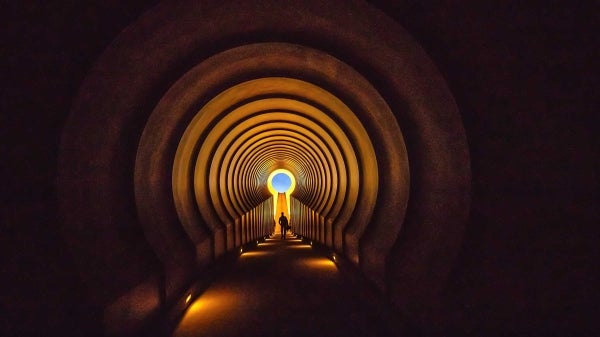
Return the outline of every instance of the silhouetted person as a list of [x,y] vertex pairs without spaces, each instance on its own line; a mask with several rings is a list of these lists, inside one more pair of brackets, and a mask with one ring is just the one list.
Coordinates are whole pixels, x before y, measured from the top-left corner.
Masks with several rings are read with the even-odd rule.
[[280,218],[279,219],[279,223],[281,227],[281,230],[282,238],[285,239],[287,230],[288,228],[288,220],[282,211]]

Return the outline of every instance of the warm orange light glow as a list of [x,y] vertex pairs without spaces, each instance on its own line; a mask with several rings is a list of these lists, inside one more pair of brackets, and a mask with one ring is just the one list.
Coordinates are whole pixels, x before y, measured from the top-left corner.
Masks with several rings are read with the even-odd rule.
[[203,305],[202,301],[197,300],[190,305],[186,312],[184,317],[189,315],[193,315],[197,313],[201,309]]
[[325,269],[336,270],[336,266],[334,262],[329,259],[325,258],[320,258],[316,259],[312,259],[303,263],[307,264],[309,267],[314,268]]
[[274,218],[276,223],[282,211],[281,206],[282,205],[278,205],[278,197],[279,193],[273,185],[273,177],[279,174],[284,174],[288,176],[291,180],[291,184],[287,191],[284,192],[286,201],[285,208],[286,208],[285,212],[289,219],[290,209],[290,201],[289,199],[291,194],[294,190],[296,185],[296,180],[293,174],[289,171],[285,169],[278,169],[271,172],[267,180],[267,186],[273,197],[276,202],[274,204]]
[[259,243],[258,246],[259,247],[272,246],[277,244],[274,242],[266,242],[264,243]]
[[239,300],[239,294],[234,291],[223,289],[213,290],[208,291],[194,301],[189,307],[174,333],[175,336],[196,336],[198,333],[196,326],[202,322],[208,322],[225,317],[233,310],[235,310]]
[[273,254],[269,252],[246,252],[241,255],[242,258],[257,257],[267,255]]
[[293,245],[295,246],[290,246],[287,248],[294,249],[311,249],[311,246],[309,245]]

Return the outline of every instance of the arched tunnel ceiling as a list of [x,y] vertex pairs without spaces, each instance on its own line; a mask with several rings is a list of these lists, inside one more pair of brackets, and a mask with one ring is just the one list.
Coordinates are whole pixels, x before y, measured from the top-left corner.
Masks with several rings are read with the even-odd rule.
[[[223,230],[237,218],[270,196],[266,186],[266,177],[275,169],[284,168],[297,173],[297,187],[294,197],[333,222],[338,231],[338,249],[344,249],[341,236],[348,224],[355,226],[360,234],[365,229],[376,203],[379,180],[379,168],[371,139],[359,117],[366,119],[374,111],[392,121],[382,130],[400,149],[395,152],[405,156],[403,137],[388,106],[363,77],[347,65],[324,53],[297,45],[278,43],[261,43],[234,48],[213,56],[191,69],[167,91],[150,116],[140,143],[138,160],[146,147],[162,134],[178,137],[168,143],[178,142],[172,168],[173,195],[178,214],[185,228],[192,228],[206,222],[211,231]],[[257,72],[254,66],[259,60],[262,71],[281,75],[244,80],[243,72]],[[405,157],[396,169],[400,173],[389,178],[397,181],[408,176],[408,163]],[[272,164],[253,171],[243,171],[248,167],[255,167],[263,162],[265,155],[273,158]],[[353,99],[354,111],[330,90]],[[369,89],[373,95],[356,95],[353,91]],[[404,189],[403,204],[407,199],[408,182],[406,178]],[[312,77],[320,79],[320,85],[304,80]],[[154,212],[164,205],[155,204],[147,207]],[[346,93],[341,82],[354,84]],[[292,76],[302,67],[303,79]],[[176,129],[185,129],[181,137],[171,132]],[[137,176],[147,175],[138,164]],[[206,81],[207,77],[215,79],[209,87]],[[143,183],[135,186],[146,189],[149,184]],[[198,108],[198,100],[207,102]],[[244,162],[238,162],[238,157],[244,157]],[[155,194],[156,190],[142,193]],[[401,221],[402,215],[394,214]],[[265,50],[271,58],[265,58]]]
[[[195,263],[202,267],[240,243],[231,239],[231,229],[271,195],[266,186],[268,175],[276,169],[288,169],[298,182],[292,197],[317,215],[316,222],[327,234],[319,237],[322,243],[343,254],[397,301],[429,298],[429,293],[437,293],[458,249],[469,204],[469,162],[465,136],[456,106],[440,74],[421,48],[396,23],[362,1],[328,1],[280,1],[242,2],[238,1],[162,3],[143,16],[118,37],[97,62],[82,87],[63,134],[59,172],[61,210],[65,221],[65,234],[75,251],[81,251],[90,265],[127,265],[127,261],[151,261],[142,247],[146,244],[166,270],[176,270],[192,246]],[[128,270],[119,278],[110,281],[116,289],[125,288],[145,277]],[[139,228],[143,235],[135,244],[122,238],[124,228]],[[91,284],[107,276],[81,263]],[[103,247],[117,247],[115,254],[102,254]],[[398,278],[404,286],[395,287]]]
[[[196,144],[201,137],[202,145],[196,157],[194,176],[197,207],[202,210],[214,204],[222,223],[227,223],[247,212],[268,197],[265,178],[258,181],[257,177],[269,175],[270,171],[260,172],[232,177],[230,158],[254,136],[264,138],[270,146],[261,148],[267,155],[276,152],[280,153],[274,169],[284,168],[298,173],[297,184],[299,192],[294,195],[302,202],[313,209],[323,211],[328,196],[339,192],[326,189],[328,178],[320,174],[330,171],[341,181],[340,185],[348,186],[352,193],[344,198],[348,214],[352,214],[360,189],[360,180],[371,185],[372,194],[363,198],[362,202],[372,208],[375,203],[377,188],[377,171],[375,157],[368,136],[352,112],[331,95],[305,82],[281,78],[266,78],[242,83],[211,100],[196,116],[186,131],[193,129],[195,120],[210,114],[211,109],[216,114],[215,119],[224,114],[224,118],[212,126],[205,138],[203,130],[197,130],[197,135],[192,142]],[[262,187],[262,198],[245,209],[236,209],[237,200],[227,200],[228,192],[234,190],[242,192],[235,198],[247,199],[246,192],[234,185],[249,181],[255,181],[254,191]],[[355,148],[342,128],[329,115],[337,116],[348,130],[354,131],[352,135],[356,143],[362,139],[365,153],[361,162],[373,163],[374,167],[359,169],[359,160]],[[287,98],[277,98],[261,99],[247,103],[229,111],[230,105],[236,105],[238,100],[247,100],[268,95],[281,96],[297,96],[307,101],[320,100],[310,104]],[[325,143],[320,147],[315,147],[313,154],[301,161],[294,158],[309,152],[302,150],[312,143]],[[323,163],[318,157],[332,157],[336,154],[337,162]],[[263,160],[251,153],[246,160]],[[185,161],[181,164],[176,160],[174,170],[180,165],[188,166]],[[205,200],[207,187],[212,199]],[[336,219],[337,214],[321,213]],[[337,174],[338,170],[347,171],[347,174]],[[177,181],[178,177],[175,173],[172,178]],[[240,91],[249,97],[240,96]],[[337,165],[347,169],[338,169]],[[281,139],[278,134],[287,138]],[[179,150],[185,145],[180,144]]]

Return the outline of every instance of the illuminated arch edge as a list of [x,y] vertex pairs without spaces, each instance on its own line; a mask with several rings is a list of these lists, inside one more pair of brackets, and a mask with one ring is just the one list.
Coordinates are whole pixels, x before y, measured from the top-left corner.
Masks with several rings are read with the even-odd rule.
[[[225,191],[217,190],[225,186],[222,182],[218,183],[218,179],[222,179],[224,172],[219,172],[222,164],[224,139],[229,138],[232,142],[235,137],[212,137],[220,133],[212,131],[219,129],[226,133],[229,124],[234,124],[238,118],[242,124],[248,114],[240,114],[237,118],[230,119],[230,107],[254,97],[261,97],[267,95],[303,97],[327,109],[328,113],[315,109],[305,109],[296,112],[304,114],[320,124],[327,132],[335,136],[330,142],[332,147],[339,147],[343,154],[343,159],[348,170],[345,178],[348,189],[343,199],[343,205],[338,216],[332,215],[336,220],[337,238],[340,251],[346,248],[342,246],[344,228],[350,225],[359,223],[366,227],[368,220],[374,208],[377,191],[377,161],[368,135],[355,115],[343,102],[323,89],[310,83],[292,78],[270,77],[243,82],[225,90],[205,104],[189,123],[179,144],[173,167],[173,182],[183,179],[184,184],[173,184],[176,203],[179,212],[184,214],[184,220],[198,209],[215,234],[222,233],[217,242],[225,240],[235,219],[236,215],[224,196]],[[177,198],[182,192],[195,194],[195,205],[192,199],[188,199],[188,203],[177,204]],[[187,177],[193,177],[194,185],[187,185]],[[220,248],[229,247],[229,243],[218,244]],[[360,205],[361,210],[356,213],[355,206]],[[195,162],[195,168],[190,167],[189,162]],[[220,159],[216,161],[212,155],[218,155]],[[337,115],[335,121],[329,114]],[[337,123],[343,123],[343,128]]]
[[[164,88],[173,77],[173,69],[188,68],[182,62],[202,49],[213,50],[211,46],[229,44],[241,34],[250,38],[254,32],[274,31],[277,36],[295,35],[312,36],[322,46],[345,46],[347,53],[371,70],[370,78],[377,78],[387,97],[392,97],[393,110],[406,121],[408,130],[407,139],[411,146],[411,162],[417,162],[416,191],[423,192],[411,197],[410,219],[412,230],[390,253],[388,283],[395,286],[389,290],[393,300],[401,306],[408,302],[419,302],[438,292],[459,248],[469,210],[470,169],[467,142],[455,104],[441,76],[427,55],[401,27],[365,3],[340,1],[331,3],[320,15],[320,20],[285,21],[290,15],[309,19],[320,2],[308,0],[302,2],[281,0],[273,2],[269,16],[264,16],[264,8],[245,3],[242,9],[237,2],[222,2],[220,6],[199,6],[193,1],[158,6],[124,31],[99,59],[83,84],[64,129],[60,149],[58,175],[60,212],[63,219],[63,235],[73,251],[90,258],[79,266],[82,277],[92,285],[104,279],[101,271],[94,267],[94,261],[111,267],[115,263],[103,248],[123,252],[125,259],[138,265],[155,263],[156,259],[136,249],[147,243],[118,241],[118,224],[136,221],[120,206],[131,204],[130,182],[122,175],[123,159],[132,157],[132,146],[114,146],[139,139],[139,119],[147,116],[148,103],[159,100],[157,88]],[[152,212],[147,208],[168,204],[170,198],[164,194],[170,172],[161,167],[146,176],[147,169],[138,170],[138,166],[163,165],[171,155],[168,136],[152,142],[150,152],[142,146],[136,161],[136,202],[141,211],[139,220],[144,232],[135,240],[146,240],[162,264],[181,263],[173,253],[174,249],[187,249],[177,231],[177,217],[170,207],[161,207]],[[142,269],[130,268],[127,274],[110,276],[112,289],[87,299],[88,303],[104,304],[121,298],[123,303],[136,296],[134,286],[143,284],[153,287],[155,276]],[[203,241],[207,234],[202,225],[188,237],[194,243]],[[429,200],[429,194],[453,200],[449,203],[440,204]],[[168,25],[169,45],[164,42],[165,22],[181,22],[177,25]],[[128,87],[128,95],[120,95],[121,88],[133,82],[138,85]],[[257,22],[248,21],[260,15],[267,20]],[[415,245],[424,254],[414,255]],[[197,253],[210,260],[210,253]],[[378,240],[382,235],[376,234],[369,241]],[[396,235],[388,235],[393,245]],[[409,281],[405,277],[408,272],[413,276]],[[148,36],[141,44],[139,36]],[[119,258],[116,265],[127,263]],[[357,14],[340,16],[340,12]],[[152,69],[153,76],[148,76],[148,69]],[[389,248],[388,241],[380,246]],[[426,233],[437,233],[432,238]]]
[[[194,68],[172,87],[163,98],[150,118],[144,133],[158,137],[173,136],[172,130],[181,129],[181,125],[187,125],[198,110],[188,110],[200,101],[208,100],[218,93],[213,91],[213,87],[223,88],[223,83],[230,83],[232,78],[244,78],[251,74],[260,78],[260,74],[303,74],[310,79],[318,78],[320,86],[333,90],[345,100],[352,101],[353,110],[360,118],[377,144],[377,160],[360,160],[361,165],[371,165],[364,168],[363,172],[377,173],[380,169],[389,177],[378,193],[376,188],[378,179],[371,180],[362,186],[369,186],[369,194],[393,201],[378,204],[374,201],[359,203],[373,208],[360,210],[352,226],[344,227],[338,225],[346,220],[334,216],[340,212],[349,220],[353,214],[344,210],[344,198],[340,198],[330,207],[330,216],[324,215],[317,220],[326,228],[325,232],[316,234],[320,235],[319,240],[345,254],[358,264],[359,246],[374,258],[369,259],[380,264],[371,275],[381,286],[385,267],[381,263],[395,241],[395,233],[399,232],[408,199],[408,162],[402,134],[390,109],[372,86],[359,74],[335,58],[316,50],[296,45],[280,43],[261,43],[231,49],[206,60]],[[195,232],[206,233],[206,228],[197,207],[193,205],[187,221],[182,221],[191,238],[198,237]],[[135,174],[152,176],[156,161],[150,167],[144,168],[148,172],[139,171]],[[188,193],[179,194],[191,205],[194,192],[191,188]],[[377,214],[386,214],[369,223],[368,219],[374,211],[373,206],[378,208]],[[164,203],[148,203],[153,211],[164,207]],[[172,186],[185,185],[189,178],[179,181],[173,179]],[[370,240],[365,242],[361,238],[367,227]],[[152,155],[162,153],[152,148]],[[161,109],[169,118],[161,117]],[[260,69],[253,68],[259,60]],[[374,166],[380,159],[382,166]],[[146,190],[145,195],[156,195]],[[151,148],[139,145],[142,150]],[[160,186],[145,185],[155,189]],[[177,192],[173,195],[177,204]],[[217,219],[216,213],[211,219]],[[367,267],[371,264],[360,264]],[[152,223],[154,218],[148,218]],[[357,178],[358,174],[350,177]],[[170,140],[164,144],[174,142]],[[332,221],[338,219],[337,224]]]

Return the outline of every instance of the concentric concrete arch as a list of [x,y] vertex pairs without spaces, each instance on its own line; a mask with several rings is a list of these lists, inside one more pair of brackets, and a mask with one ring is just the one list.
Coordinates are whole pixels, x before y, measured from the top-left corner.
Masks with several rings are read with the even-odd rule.
[[60,202],[64,221],[64,234],[78,254],[83,277],[91,289],[104,288],[102,292],[92,292],[87,301],[104,308],[107,329],[118,326],[123,308],[134,306],[146,318],[177,299],[186,284],[227,252],[272,230],[272,199],[266,185],[269,174],[278,168],[288,169],[297,179],[291,214],[309,212],[312,216],[299,219],[296,231],[344,255],[413,319],[421,319],[433,307],[459,247],[469,207],[469,158],[460,116],[445,82],[423,50],[394,22],[362,1],[302,1],[250,2],[220,1],[165,3],[156,6],[120,34],[100,58],[84,82],[63,133],[59,169]]

